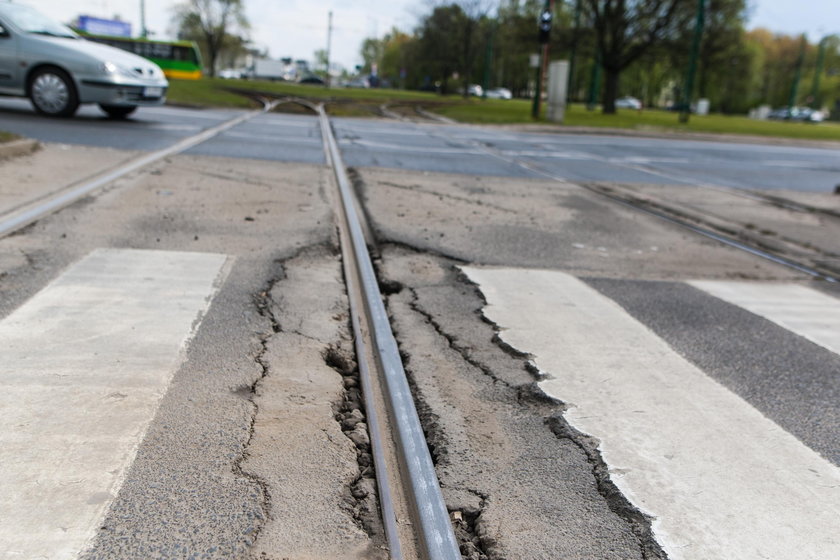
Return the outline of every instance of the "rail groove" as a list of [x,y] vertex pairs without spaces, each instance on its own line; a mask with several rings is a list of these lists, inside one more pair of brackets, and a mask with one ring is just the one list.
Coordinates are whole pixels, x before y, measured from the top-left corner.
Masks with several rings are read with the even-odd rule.
[[[441,491],[400,355],[389,321],[365,239],[355,197],[325,110],[321,104],[318,108],[327,159],[334,171],[341,199],[342,244],[348,288],[351,298],[351,309],[362,383],[369,411],[372,404],[368,397],[373,398],[374,377],[384,378],[384,396],[394,429],[400,465],[405,472],[405,486],[397,491],[405,492],[411,506],[419,554],[424,558],[436,560],[460,560],[461,556]],[[384,523],[392,558],[401,559],[405,537],[400,534],[393,505],[385,503],[392,500],[393,489],[388,488],[389,474],[385,464],[384,453],[370,428]],[[361,364],[369,353],[374,356],[373,363]],[[374,366],[379,368],[379,377],[372,373]]]

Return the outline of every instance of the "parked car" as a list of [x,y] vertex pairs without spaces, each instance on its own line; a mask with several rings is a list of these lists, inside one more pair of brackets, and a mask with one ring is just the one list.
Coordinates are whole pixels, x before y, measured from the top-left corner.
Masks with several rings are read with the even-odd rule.
[[325,85],[325,83],[323,79],[318,76],[314,74],[304,76],[298,80],[298,84]]
[[245,71],[231,68],[227,68],[222,70],[218,72],[218,77],[222,79],[243,79],[245,76]]
[[639,99],[629,96],[625,96],[615,100],[615,107],[618,108],[640,110],[642,109],[642,103]]
[[483,87],[477,84],[469,85],[467,91],[469,96],[474,96],[481,97],[483,94]]
[[785,107],[771,111],[768,116],[769,119],[798,121],[803,122],[818,123],[823,121],[825,117],[822,112],[806,107]]
[[168,83],[161,69],[149,60],[125,51],[83,39],[67,27],[56,22],[27,5],[0,0],[0,95],[28,97],[37,112],[48,116],[71,117],[81,103],[97,103],[110,117],[119,118],[127,116],[139,106],[159,105],[164,104]]
[[486,97],[492,99],[512,99],[512,93],[509,89],[500,87],[491,89],[486,92]]

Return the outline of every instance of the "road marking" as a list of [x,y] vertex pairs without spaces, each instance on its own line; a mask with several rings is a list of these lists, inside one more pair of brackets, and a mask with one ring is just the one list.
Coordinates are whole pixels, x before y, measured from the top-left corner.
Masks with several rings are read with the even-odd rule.
[[383,150],[414,153],[429,154],[460,155],[485,155],[484,151],[471,149],[447,147],[430,147],[412,146],[357,139],[351,139],[341,138],[337,141],[344,146],[363,146]]
[[766,319],[835,353],[840,354],[840,301],[825,294],[808,287],[795,284],[763,284],[744,282],[706,281],[693,281],[689,284],[718,298],[738,306]]
[[546,393],[569,404],[565,417],[577,430],[598,438],[603,458],[610,467],[611,478],[634,505],[654,518],[654,535],[672,560],[787,558],[810,559],[840,558],[840,470],[677,354],[668,345],[611,300],[570,275],[554,271],[463,268],[468,277],[479,285],[488,303],[484,313],[499,326],[503,340],[518,350],[532,354],[539,369],[552,377],[539,384]]
[[158,405],[183,358],[183,352],[223,278],[227,256],[212,254],[99,249],[81,260],[0,323],[0,461],[2,472],[0,479],[0,559],[74,559],[89,546],[119,488]]

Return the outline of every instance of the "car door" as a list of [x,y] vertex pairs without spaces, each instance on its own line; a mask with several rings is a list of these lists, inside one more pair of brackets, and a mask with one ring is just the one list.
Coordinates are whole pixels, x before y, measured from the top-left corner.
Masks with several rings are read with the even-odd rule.
[[19,38],[15,36],[5,24],[0,19],[0,93],[13,94],[22,94],[23,88],[21,81],[22,70],[18,62],[18,48]]

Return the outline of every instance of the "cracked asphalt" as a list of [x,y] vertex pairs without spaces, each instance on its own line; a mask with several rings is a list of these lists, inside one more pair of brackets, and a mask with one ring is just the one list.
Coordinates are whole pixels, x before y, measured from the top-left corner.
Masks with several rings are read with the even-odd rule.
[[[305,116],[267,115],[185,155],[173,156],[0,241],[0,319],[7,316],[79,258],[100,247],[224,253],[231,258],[229,275],[197,330],[99,530],[82,559],[182,558],[337,559],[386,558],[362,404],[360,399],[334,222],[331,178],[323,163],[315,121]],[[679,282],[689,279],[803,280],[797,273],[727,248],[608,201],[572,183],[530,177],[500,159],[490,165],[456,141],[451,154],[428,153],[410,162],[398,153],[344,136],[356,187],[376,239],[376,268],[464,559],[477,560],[565,558],[595,560],[667,557],[652,534],[651,523],[615,487],[595,441],[563,420],[568,404],[546,397],[536,384],[544,378],[529,358],[501,341],[498,327],[484,317],[485,295],[459,270],[463,265],[545,268],[574,274],[619,302],[669,343],[836,463],[836,355],[820,352],[742,313],[710,302]],[[41,152],[1,164],[0,204],[15,205],[31,191],[87,175],[135,152],[49,143]],[[628,189],[715,213],[734,223],[757,219],[777,231],[831,251],[832,239],[817,217],[799,215],[792,220],[753,201],[733,206],[730,197],[686,187],[621,183]],[[702,312],[718,311],[731,329],[748,329],[753,345],[771,335],[776,352],[756,361],[744,358],[744,348],[710,327]],[[782,401],[772,380],[759,381],[765,370],[784,382],[805,355],[810,355],[808,387]],[[109,125],[84,116],[51,129],[46,141],[107,133]],[[129,125],[144,131],[125,147],[150,150],[167,108]],[[172,115],[180,126],[199,129],[224,117],[214,112],[198,117],[178,108]],[[401,134],[415,133],[388,122],[342,120],[339,126]],[[822,391],[822,419],[802,410]],[[16,123],[28,123],[23,109],[5,109]],[[414,135],[431,150],[440,146],[423,131]],[[819,205],[826,197],[801,195]],[[694,312],[676,322],[685,307]]]

